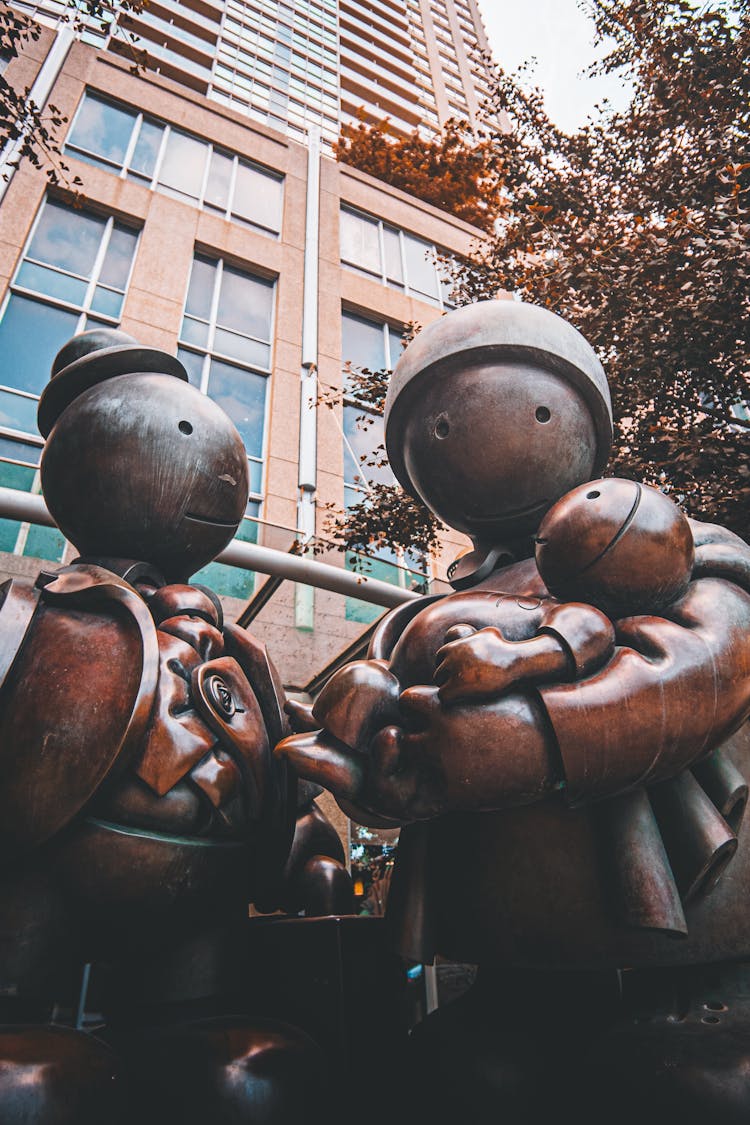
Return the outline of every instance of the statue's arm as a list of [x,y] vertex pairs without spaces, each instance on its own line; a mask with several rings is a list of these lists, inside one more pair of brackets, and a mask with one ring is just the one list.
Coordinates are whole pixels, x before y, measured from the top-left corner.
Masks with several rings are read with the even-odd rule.
[[671,777],[715,748],[744,721],[750,710],[750,596],[741,580],[747,545],[722,529],[697,530],[697,567],[717,566],[722,556],[736,578],[699,578],[668,617],[633,617],[618,623],[615,653],[575,681],[520,686],[498,698],[442,704],[435,684],[412,687],[404,691],[385,660],[360,661],[335,675],[316,702],[313,714],[319,730],[283,741],[277,751],[290,757],[301,774],[325,785],[349,811],[404,822],[462,809],[497,809],[540,800],[560,789],[571,804],[583,803]]
[[575,681],[590,675],[611,657],[615,646],[615,628],[604,613],[592,606],[581,603],[554,604],[542,614],[536,635],[520,640],[508,640],[500,628],[491,626],[477,630],[461,624],[448,631],[445,644],[437,651],[435,678],[442,703],[449,704],[466,700],[498,697],[512,686]]

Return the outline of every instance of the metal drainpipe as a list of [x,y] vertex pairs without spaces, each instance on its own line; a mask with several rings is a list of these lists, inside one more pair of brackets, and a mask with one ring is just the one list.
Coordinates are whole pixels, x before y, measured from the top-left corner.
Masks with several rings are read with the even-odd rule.
[[[320,168],[321,151],[320,130],[312,125],[308,130],[308,152],[303,300],[298,486],[299,490],[297,523],[305,540],[314,538],[316,529],[317,445],[317,370],[318,348]],[[297,585],[295,589],[295,627],[311,630],[314,626],[314,587]]]
[[[34,102],[39,108],[43,108],[48,100],[62,68],[75,37],[73,32],[68,28],[62,28],[57,31],[53,42],[29,92],[29,100]],[[16,169],[15,163],[22,147],[22,139],[7,142],[0,154],[0,201],[1,203]]]

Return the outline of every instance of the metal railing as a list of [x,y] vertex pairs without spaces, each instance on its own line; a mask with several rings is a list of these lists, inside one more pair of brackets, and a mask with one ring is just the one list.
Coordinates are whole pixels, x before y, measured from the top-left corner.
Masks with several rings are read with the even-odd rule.
[[[242,569],[280,577],[389,608],[396,606],[419,596],[417,592],[322,562],[311,557],[297,555],[252,543],[234,540],[217,557],[216,561]],[[57,527],[41,496],[5,487],[0,487],[0,517],[50,527]]]

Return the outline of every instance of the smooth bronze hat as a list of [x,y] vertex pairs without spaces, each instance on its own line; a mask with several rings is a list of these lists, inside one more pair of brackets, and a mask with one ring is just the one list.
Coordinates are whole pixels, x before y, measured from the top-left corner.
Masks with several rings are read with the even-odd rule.
[[403,487],[416,496],[404,456],[403,435],[405,420],[410,410],[417,409],[423,380],[448,372],[456,373],[474,363],[525,362],[563,377],[581,393],[593,420],[597,439],[594,475],[600,474],[608,458],[612,437],[612,409],[608,385],[602,365],[590,345],[575,327],[548,309],[518,301],[497,299],[473,303],[450,312],[421,331],[402,353],[390,379],[384,411],[386,448],[392,470]]
[[140,345],[131,335],[116,329],[98,328],[75,336],[60,349],[52,364],[50,381],[41,395],[37,417],[39,432],[46,438],[63,410],[79,395],[90,388],[110,378],[125,374],[140,373],[155,373],[171,375],[188,382],[187,372],[179,360],[160,349]]

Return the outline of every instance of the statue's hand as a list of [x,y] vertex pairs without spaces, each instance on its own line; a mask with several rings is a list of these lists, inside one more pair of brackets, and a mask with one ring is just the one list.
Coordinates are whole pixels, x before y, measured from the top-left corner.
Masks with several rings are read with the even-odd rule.
[[[286,756],[301,776],[330,789],[346,812],[365,823],[400,823],[429,818],[449,811],[497,809],[539,800],[554,788],[557,781],[541,708],[534,698],[510,693],[498,701],[476,705],[444,707],[434,686],[417,686],[397,695],[397,683],[385,665],[373,660],[348,666],[335,676],[316,702],[314,712],[326,729],[288,737],[277,746],[276,753]],[[368,702],[366,681],[371,694]]]
[[518,680],[518,645],[505,640],[497,627],[487,627],[477,631],[470,626],[458,625],[449,630],[446,636],[446,643],[437,652],[434,679],[439,688],[439,698],[445,704],[452,704],[462,700],[497,697]]
[[438,810],[434,798],[434,785],[430,785],[411,737],[403,728],[403,716],[399,703],[400,685],[384,661],[354,661],[331,678],[309,714],[295,718],[314,719],[320,729],[303,731],[282,740],[275,752],[288,758],[300,776],[328,788],[353,816],[367,823],[389,822],[400,823],[433,815]]

